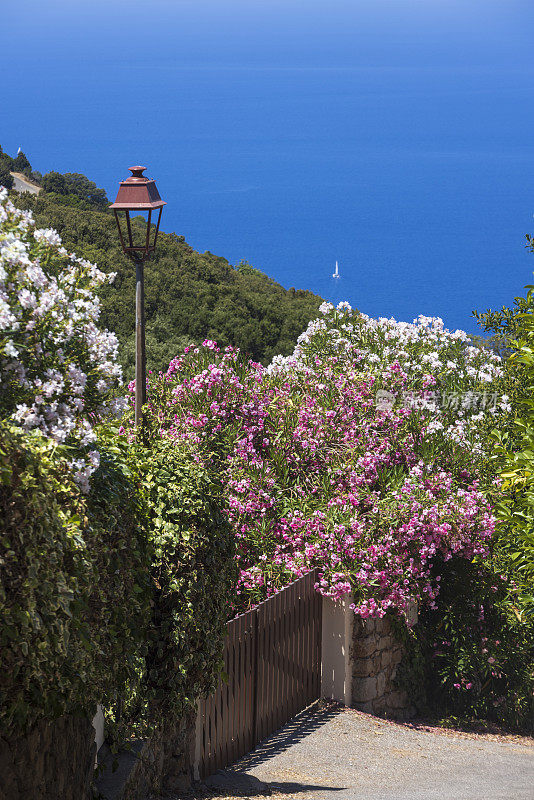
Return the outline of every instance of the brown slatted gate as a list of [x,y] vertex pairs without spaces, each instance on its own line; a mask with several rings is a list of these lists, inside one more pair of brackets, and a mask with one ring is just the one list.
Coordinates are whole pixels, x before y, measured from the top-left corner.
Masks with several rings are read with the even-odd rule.
[[321,674],[321,632],[322,598],[314,591],[317,571],[313,570],[255,608],[228,623],[224,654],[224,666],[228,681],[221,680],[215,693],[200,703],[199,713],[200,731],[199,773],[202,778],[230,764],[253,749],[258,743],[319,697]]

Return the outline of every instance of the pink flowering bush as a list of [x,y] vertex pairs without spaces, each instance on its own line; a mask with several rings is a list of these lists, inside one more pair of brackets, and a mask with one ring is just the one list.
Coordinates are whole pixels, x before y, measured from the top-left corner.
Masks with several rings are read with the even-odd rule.
[[[356,614],[381,617],[390,609],[404,613],[414,601],[434,608],[440,585],[440,565],[454,557],[469,559],[484,556],[495,527],[490,505],[480,488],[478,472],[484,448],[480,418],[501,413],[498,406],[487,412],[465,402],[465,392],[486,391],[500,369],[498,356],[470,347],[463,332],[449,333],[440,321],[423,318],[411,325],[386,320],[372,321],[353,313],[344,303],[337,309],[324,305],[322,318],[310,324],[290,359],[276,358],[269,368],[244,360],[236,350],[207,341],[172,360],[167,373],[149,376],[148,435],[192,442],[200,455],[217,466],[225,488],[226,512],[237,538],[239,570],[237,610],[251,606],[316,565],[320,570],[318,592],[337,599],[352,589]],[[437,392],[459,395],[458,402],[444,407]]]
[[30,212],[18,210],[7,198],[7,192],[0,186],[0,414],[26,430],[37,430],[59,443],[73,446],[76,453],[71,464],[77,482],[87,492],[89,478],[99,464],[94,423],[99,417],[122,410],[124,404],[114,396],[121,381],[121,369],[116,360],[118,342],[114,334],[97,326],[101,306],[95,292],[100,285],[115,278],[99,271],[96,266],[66,251],[56,231],[37,229]]

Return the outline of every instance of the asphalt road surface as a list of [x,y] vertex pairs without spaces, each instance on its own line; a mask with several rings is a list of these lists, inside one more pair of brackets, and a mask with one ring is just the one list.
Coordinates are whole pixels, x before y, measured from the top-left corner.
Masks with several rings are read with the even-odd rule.
[[13,189],[20,193],[25,192],[29,192],[33,194],[39,194],[41,188],[26,180],[22,174],[13,172],[10,173],[14,180]]
[[215,797],[228,798],[237,796],[255,798],[271,794],[274,800],[290,799],[299,800],[534,800],[534,740],[527,737],[480,735],[438,730],[422,726],[406,726],[385,721],[348,709],[332,706],[325,709],[312,709],[301,714],[231,769],[220,773],[205,782]]

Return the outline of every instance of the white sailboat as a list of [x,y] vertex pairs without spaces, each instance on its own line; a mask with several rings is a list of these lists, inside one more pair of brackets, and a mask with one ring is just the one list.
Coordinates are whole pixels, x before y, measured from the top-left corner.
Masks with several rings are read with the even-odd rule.
[[340,278],[339,272],[338,261],[336,260],[335,268],[335,272],[333,273],[332,277],[337,279]]

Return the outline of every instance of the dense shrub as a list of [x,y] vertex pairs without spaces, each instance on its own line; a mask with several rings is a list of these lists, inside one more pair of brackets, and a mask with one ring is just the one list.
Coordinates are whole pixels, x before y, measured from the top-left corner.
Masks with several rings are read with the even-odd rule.
[[435,610],[426,609],[420,615],[419,624],[405,637],[409,655],[400,681],[410,689],[418,688],[417,699],[420,711],[431,712],[433,716],[458,718],[463,721],[478,719],[489,720],[511,728],[534,731],[534,627],[521,619],[517,606],[510,602],[512,588],[495,570],[490,559],[484,564],[454,559],[442,569],[442,588]]
[[[336,311],[326,305],[324,318],[311,324],[291,359],[277,359],[269,369],[243,359],[235,350],[207,341],[172,361],[167,372],[150,378],[148,432],[152,442],[165,437],[194,444],[219,471],[225,487],[226,513],[236,536],[240,571],[238,610],[259,601],[311,567],[320,568],[319,591],[335,598],[352,589],[355,595],[355,612],[363,616],[383,616],[390,608],[403,612],[415,601],[433,604],[438,594],[440,575],[433,572],[433,563],[456,556],[470,559],[485,554],[495,523],[477,480],[483,445],[478,424],[486,412],[463,405],[464,394],[485,390],[500,370],[498,357],[467,345],[463,332],[448,333],[440,321],[423,318],[413,325],[364,319],[343,305]],[[438,392],[455,396],[461,406],[452,408],[439,400]],[[493,407],[487,412],[491,418],[501,411]]]
[[156,719],[170,712],[179,716],[199,695],[211,692],[221,667],[223,637],[236,579],[233,556],[235,547],[233,534],[220,509],[220,486],[209,471],[194,458],[190,449],[162,439],[149,451],[135,447],[133,454],[142,472],[141,488],[146,505],[148,536],[151,545],[153,597],[151,622],[148,631],[148,649],[142,691],[152,717],[157,710]]
[[38,432],[27,433],[4,424],[0,428],[1,483],[0,490],[0,658],[1,720],[6,731],[20,730],[43,716],[51,719],[65,713],[92,713],[97,702],[102,703],[110,718],[122,724],[117,733],[145,730],[170,713],[180,716],[200,694],[209,693],[220,670],[224,628],[235,584],[234,537],[219,509],[220,489],[210,473],[195,460],[190,450],[164,442],[149,452],[110,431],[100,431],[101,464],[92,478],[90,494],[82,494],[73,479],[66,449]]
[[42,716],[52,718],[68,712],[93,712],[96,703],[111,699],[138,668],[148,616],[149,587],[147,579],[148,551],[137,522],[138,510],[133,484],[118,447],[102,448],[102,456],[90,496],[82,495],[70,472],[68,450],[39,432],[27,433],[2,423],[0,430],[0,686],[1,691],[0,716],[5,733],[23,728]]
[[116,363],[117,341],[115,335],[97,326],[101,306],[94,291],[115,276],[102,273],[94,264],[67,252],[55,230],[37,228],[30,213],[18,210],[7,198],[7,192],[0,187],[0,414],[11,419],[27,430],[37,428],[55,440],[75,447],[71,464],[76,478],[84,490],[88,490],[90,477],[99,462],[98,450],[92,445],[96,438],[93,428],[95,419],[117,411],[122,405],[114,396],[121,381],[121,367]]
[[485,328],[493,332],[507,354],[502,382],[504,391],[510,396],[510,413],[505,424],[492,431],[494,444],[492,467],[502,478],[502,492],[496,510],[498,520],[496,553],[500,558],[500,569],[508,571],[514,582],[514,601],[519,614],[534,626],[534,287],[528,287],[526,298],[516,297],[514,308],[478,315]]
[[420,623],[411,634],[398,619],[411,648],[411,691],[417,683],[433,712],[492,718],[508,725],[526,727],[532,710],[532,631],[521,622],[519,593],[495,536],[494,502],[499,502],[501,488],[494,479],[492,430],[507,428],[512,400],[506,393],[506,370],[499,355],[469,341],[463,331],[447,332],[440,320],[421,318],[412,324],[364,318],[342,305],[337,310],[325,305],[323,318],[310,324],[291,358],[276,358],[268,370],[243,358],[232,348],[220,349],[212,340],[189,349],[172,361],[166,373],[151,376],[146,436],[155,444],[163,440],[194,446],[222,477],[227,515],[236,537],[239,574],[236,610],[248,608],[314,565],[321,569],[318,591],[334,597],[353,591],[356,614],[378,616],[401,613],[415,600],[421,608]]

